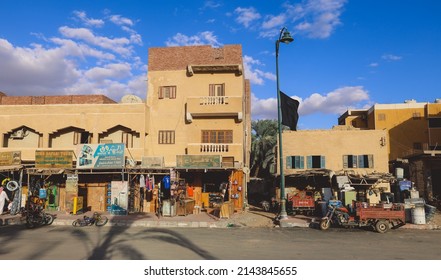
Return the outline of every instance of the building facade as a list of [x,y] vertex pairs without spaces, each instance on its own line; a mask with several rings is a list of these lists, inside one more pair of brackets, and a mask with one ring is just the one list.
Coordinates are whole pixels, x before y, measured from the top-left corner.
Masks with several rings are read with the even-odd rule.
[[361,129],[374,130],[384,130],[388,132],[389,140],[389,171],[395,174],[397,168],[403,169],[405,178],[412,181],[422,197],[430,201],[436,196],[441,196],[441,146],[441,100],[437,99],[433,103],[427,102],[417,102],[414,100],[407,100],[401,104],[376,104],[369,109],[365,110],[349,110],[339,117],[338,121],[340,125],[350,125]]
[[[228,200],[233,198],[234,206],[239,209],[245,204],[250,142],[250,84],[243,74],[242,50],[240,45],[227,45],[221,48],[206,46],[155,48],[149,49],[148,91],[146,102],[134,96],[126,96],[118,103],[102,95],[32,96],[8,96],[2,93],[0,97],[0,152],[3,159],[0,164],[3,177],[18,181],[18,171],[25,169],[28,176],[20,179],[24,186],[36,181],[42,184],[57,184],[59,207],[72,198],[66,193],[67,179],[74,179],[77,188],[76,195],[84,197],[84,204],[95,210],[109,210],[108,205],[114,203],[115,197],[108,198],[111,182],[125,182],[124,190],[119,192],[132,195],[128,199],[134,211],[146,207],[139,192],[139,185],[159,186],[165,176],[181,187],[189,185],[203,192],[221,192],[228,185]],[[114,165],[108,164],[110,157],[102,157],[101,166],[87,167],[91,161],[85,157],[85,149],[97,149],[94,155],[119,147],[123,145],[123,161],[114,161]],[[156,206],[147,204],[150,210]],[[202,204],[200,196],[197,201]]]

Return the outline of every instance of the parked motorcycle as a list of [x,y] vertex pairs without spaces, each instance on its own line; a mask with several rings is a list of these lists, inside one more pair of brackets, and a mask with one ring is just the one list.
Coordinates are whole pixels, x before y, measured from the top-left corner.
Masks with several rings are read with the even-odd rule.
[[350,218],[349,212],[346,207],[337,205],[328,205],[328,210],[325,216],[321,219],[320,224],[320,229],[325,230],[330,229],[331,225],[344,226],[348,225],[348,222]]
[[390,228],[394,229],[404,225],[405,223],[405,214],[404,205],[400,204],[389,203],[369,204],[365,202],[353,202],[353,210],[355,211],[351,212],[339,202],[334,204],[329,204],[327,214],[320,220],[320,228],[323,230],[327,230],[332,225],[342,226],[346,228],[351,227],[370,227],[378,233],[386,233]]
[[22,208],[21,213],[22,213],[22,217],[25,219],[27,228],[34,228],[37,226],[47,225],[51,225],[55,219],[54,215],[46,213],[41,205],[29,204],[26,208]]
[[108,223],[108,218],[96,212],[94,212],[92,216],[93,217],[84,216],[83,219],[77,219],[73,221],[72,225],[75,227],[79,227],[90,226],[94,225],[99,226],[97,227],[103,226]]

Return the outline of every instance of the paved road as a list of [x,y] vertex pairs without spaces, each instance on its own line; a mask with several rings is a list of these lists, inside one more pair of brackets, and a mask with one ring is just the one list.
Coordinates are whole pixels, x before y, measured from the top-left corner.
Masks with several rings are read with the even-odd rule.
[[181,228],[99,227],[75,228],[68,226],[47,226],[30,230],[20,226],[0,227],[0,260],[83,260],[92,259],[115,260],[262,260],[428,260],[441,260],[441,230],[419,230],[399,229],[383,234],[357,229],[331,229],[325,232],[310,228],[233,228],[216,229],[204,228]]

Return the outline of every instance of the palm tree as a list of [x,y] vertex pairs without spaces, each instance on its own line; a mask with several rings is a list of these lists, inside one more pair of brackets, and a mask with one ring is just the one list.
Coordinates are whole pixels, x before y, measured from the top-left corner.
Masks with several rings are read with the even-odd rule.
[[260,120],[256,121],[252,121],[251,127],[252,131],[251,158],[250,157],[251,165],[251,171],[254,177],[266,177],[271,174],[270,169],[271,164],[273,164],[275,159],[275,148],[277,144],[277,137],[278,125],[277,120]]

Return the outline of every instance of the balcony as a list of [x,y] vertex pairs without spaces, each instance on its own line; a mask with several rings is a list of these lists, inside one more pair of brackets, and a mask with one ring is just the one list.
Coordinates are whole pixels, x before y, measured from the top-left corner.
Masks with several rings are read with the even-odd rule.
[[236,117],[239,122],[243,121],[242,120],[242,115],[243,101],[242,97],[238,96],[203,96],[199,97],[188,97],[186,104],[186,120],[191,123],[194,117]]
[[218,154],[224,156],[233,156],[236,158],[242,158],[242,144],[229,144],[225,143],[221,144],[209,143],[189,143],[187,146],[187,153],[192,155],[211,154]]

